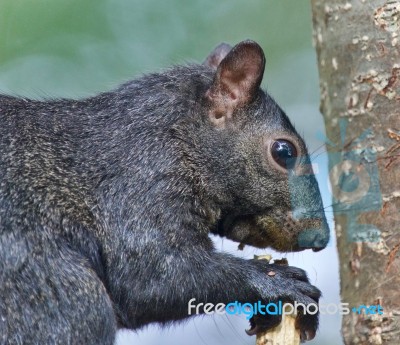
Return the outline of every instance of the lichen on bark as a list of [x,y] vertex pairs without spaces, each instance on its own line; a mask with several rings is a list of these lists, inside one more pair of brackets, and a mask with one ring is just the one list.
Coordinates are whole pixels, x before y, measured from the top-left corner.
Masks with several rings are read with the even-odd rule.
[[[341,299],[352,306],[382,304],[384,313],[371,315],[352,313],[343,317],[342,333],[346,344],[399,344],[400,320],[400,262],[399,258],[400,248],[400,128],[400,44],[399,40],[400,20],[400,1],[368,0],[341,1],[337,0],[312,0],[314,35],[314,41],[318,57],[321,94],[321,111],[325,120],[327,136],[332,144],[327,145],[328,151],[332,189],[337,191],[334,202],[335,219],[340,266],[341,285]],[[346,187],[346,178],[359,183],[356,188],[361,188],[361,182],[366,181],[366,195],[375,187],[372,197],[363,203],[361,199],[346,205]],[[353,162],[338,166],[338,154],[343,161]],[[379,182],[373,188],[373,179]],[[355,204],[362,207],[354,209]],[[357,232],[361,229],[362,236]]]

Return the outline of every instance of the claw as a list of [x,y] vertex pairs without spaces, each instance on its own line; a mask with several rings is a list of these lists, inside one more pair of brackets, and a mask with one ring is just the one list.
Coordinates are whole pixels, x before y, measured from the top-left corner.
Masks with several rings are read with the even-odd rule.
[[301,343],[305,343],[306,339],[307,339],[307,335],[306,335],[305,331],[300,331],[300,339]]
[[255,335],[260,332],[260,330],[258,326],[257,325],[255,326],[251,326],[251,328],[246,330],[245,331],[247,335],[251,336]]
[[258,333],[263,330],[255,323],[255,322],[253,318],[249,320],[250,328],[247,330],[245,330],[246,334],[250,336],[256,335]]
[[305,341],[309,341],[313,339],[314,339],[315,335],[316,335],[314,331],[309,330],[305,331],[304,330],[300,332],[300,339],[302,343],[307,342]]

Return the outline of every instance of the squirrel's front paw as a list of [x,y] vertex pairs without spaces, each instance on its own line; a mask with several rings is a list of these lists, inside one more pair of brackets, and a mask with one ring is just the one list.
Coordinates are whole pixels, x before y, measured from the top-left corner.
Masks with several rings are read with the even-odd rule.
[[[250,328],[245,332],[250,336],[270,330],[279,325],[282,319],[282,315],[272,315],[269,314],[265,315],[255,315],[249,320],[250,324]],[[311,340],[315,337],[318,326],[318,315],[302,315],[298,314],[296,318],[296,327],[300,332],[300,338],[302,342],[306,341]],[[302,313],[302,311],[298,311],[298,313]]]
[[250,325],[250,327],[246,332],[249,336],[254,335],[259,333],[264,332],[278,326],[282,319],[282,315],[274,315],[268,314],[264,316],[260,315],[256,315],[252,317],[249,321]]
[[[318,309],[318,302],[321,295],[320,291],[314,286],[310,284],[305,271],[295,267],[272,264],[261,263],[262,259],[257,262],[253,262],[264,272],[266,281],[267,288],[262,293],[264,301],[271,301],[262,303],[267,306],[269,303],[273,303],[272,308],[266,308],[263,316],[259,313],[250,320],[250,329],[245,332],[250,335],[268,330],[278,325],[281,321],[283,312],[288,312],[287,308],[293,311],[296,307],[296,327],[300,332],[300,336],[302,341],[312,340],[315,336],[317,331],[319,314]],[[292,304],[292,308],[289,307],[285,308],[285,303]]]
[[[314,339],[316,333],[318,328],[318,314],[314,306],[313,308],[309,307],[309,311],[313,314],[307,313],[307,310],[302,307],[298,307],[297,309],[296,324],[295,322],[296,327],[300,332],[300,338],[302,342]],[[270,330],[275,327],[279,325],[282,320],[282,315],[278,313],[279,314],[274,315],[266,313],[266,315],[254,315],[250,320],[250,328],[245,331],[249,335],[253,335]]]

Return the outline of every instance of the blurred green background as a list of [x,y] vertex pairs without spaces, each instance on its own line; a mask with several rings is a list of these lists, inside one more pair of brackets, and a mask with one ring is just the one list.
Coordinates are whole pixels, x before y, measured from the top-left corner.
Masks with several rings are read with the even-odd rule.
[[[107,90],[128,79],[175,64],[196,61],[201,62],[216,45],[223,41],[233,44],[248,38],[255,40],[263,47],[268,61],[263,84],[287,112],[311,149],[319,147],[321,143],[316,137],[324,132],[322,119],[318,112],[319,94],[315,53],[311,43],[311,11],[309,1],[303,0],[194,0],[190,1],[178,0],[0,0],[0,93],[19,95],[33,98],[68,97],[80,98]],[[160,330],[153,326],[135,333],[129,332],[119,332],[118,344],[158,344],[161,338],[164,345],[196,344],[255,344],[255,339],[243,334],[248,322],[243,317],[204,317],[194,318],[186,324]],[[335,244],[319,254],[308,253],[288,254],[291,264],[300,266],[310,272],[311,279],[323,292],[327,303],[338,302],[338,283]],[[340,317],[329,315],[321,319],[321,330],[313,344],[342,344],[339,335]],[[234,244],[216,239],[217,248],[250,258],[258,251],[251,249],[238,253]],[[326,205],[331,203],[326,181],[326,162],[322,160],[319,178]]]
[[267,58],[267,75],[278,66],[282,60],[293,52],[300,51],[311,47],[311,21],[308,1],[280,0],[215,1],[207,0],[188,1],[180,0],[149,0],[145,1],[125,0],[0,0],[0,89],[4,92],[18,93],[34,97],[47,96],[67,96],[80,97],[104,90],[122,81],[144,72],[187,61],[202,61],[211,49],[222,40],[233,44],[247,38],[252,38],[261,44],[265,50]]

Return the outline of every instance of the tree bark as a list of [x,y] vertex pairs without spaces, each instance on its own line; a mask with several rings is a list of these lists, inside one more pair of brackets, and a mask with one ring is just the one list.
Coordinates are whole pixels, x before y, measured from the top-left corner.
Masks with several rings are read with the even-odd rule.
[[400,334],[400,213],[400,43],[400,1],[370,0],[311,0],[313,9],[314,39],[318,57],[321,95],[321,111],[325,119],[330,175],[340,267],[342,302],[348,302],[351,307],[381,305],[384,314],[377,313],[377,309],[358,309],[343,316],[342,331],[345,344],[399,344]]

